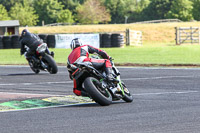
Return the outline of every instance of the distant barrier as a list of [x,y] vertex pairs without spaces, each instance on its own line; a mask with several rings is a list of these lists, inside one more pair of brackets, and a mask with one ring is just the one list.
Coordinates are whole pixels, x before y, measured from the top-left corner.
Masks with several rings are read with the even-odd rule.
[[55,40],[55,35],[48,35],[47,38],[47,44],[49,48],[55,48],[56,41]]
[[47,38],[48,34],[39,34],[38,36],[42,39],[44,43],[47,43]]
[[0,49],[3,49],[3,45],[2,36],[0,36]]
[[[101,33],[100,35],[99,33],[100,43],[100,48],[104,48],[117,47],[123,47],[125,43],[124,36],[122,33]],[[21,46],[19,41],[20,37],[21,36],[15,35],[11,35],[13,36],[0,36],[0,49],[9,49],[14,48],[12,49],[20,48]],[[55,35],[42,34],[38,34],[39,37],[47,44],[49,48],[55,48],[56,44],[56,42]]]
[[111,46],[114,47],[123,47],[124,43],[124,35],[122,34],[112,34],[111,37]]
[[6,49],[11,49],[12,48],[11,41],[11,36],[3,36],[2,40],[3,42],[3,48]]
[[11,36],[11,42],[12,48],[17,49],[15,48],[20,48],[20,41],[19,43],[20,36],[16,35],[12,35],[14,36]]

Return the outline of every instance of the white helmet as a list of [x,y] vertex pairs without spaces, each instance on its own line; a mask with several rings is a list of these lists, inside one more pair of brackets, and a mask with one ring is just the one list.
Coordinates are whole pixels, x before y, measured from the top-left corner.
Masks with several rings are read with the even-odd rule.
[[72,50],[80,46],[82,46],[82,44],[79,38],[76,38],[72,40],[70,46]]

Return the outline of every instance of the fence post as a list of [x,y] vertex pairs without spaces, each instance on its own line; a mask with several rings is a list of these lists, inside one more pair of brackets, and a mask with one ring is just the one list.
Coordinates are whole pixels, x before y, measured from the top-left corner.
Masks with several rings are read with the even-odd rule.
[[190,27],[190,34],[191,40],[191,44],[193,44],[193,29],[194,28]]
[[176,45],[179,45],[178,41],[179,43],[178,33],[178,29],[179,28],[175,27],[175,35]]
[[180,41],[182,41],[181,34],[181,30],[183,30],[179,27],[177,32],[178,34],[178,43],[179,45],[183,42]]
[[126,29],[126,45],[129,46],[130,44],[130,30],[128,29]]

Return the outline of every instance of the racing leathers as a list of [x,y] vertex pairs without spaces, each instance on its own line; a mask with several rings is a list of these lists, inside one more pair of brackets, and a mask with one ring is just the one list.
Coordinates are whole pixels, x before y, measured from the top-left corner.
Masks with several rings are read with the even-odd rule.
[[[111,79],[111,73],[112,67],[111,63],[109,59],[110,58],[105,51],[99,49],[89,45],[83,45],[76,48],[72,51],[68,57],[68,65],[67,65],[69,73],[71,79],[73,79],[74,85],[73,91],[76,95],[80,96],[81,95],[85,95],[83,94],[84,92],[82,86],[82,81],[78,81],[74,78],[72,78],[73,68],[70,67],[74,65],[74,64],[84,62],[88,62],[92,64],[95,69],[104,69],[108,78],[108,80],[113,80],[115,79]],[[101,56],[104,59],[99,59],[89,58],[89,54],[93,54],[95,53]]]
[[[35,52],[38,46],[39,45],[43,43],[43,40],[41,39],[40,38],[38,35],[31,33],[25,30],[25,31],[22,35],[20,39],[21,47],[20,54],[23,55],[26,51],[25,45],[27,48],[28,46],[28,50],[25,56],[26,56],[27,60],[31,59],[30,58]],[[49,54],[51,54],[48,48],[47,47],[46,52]]]

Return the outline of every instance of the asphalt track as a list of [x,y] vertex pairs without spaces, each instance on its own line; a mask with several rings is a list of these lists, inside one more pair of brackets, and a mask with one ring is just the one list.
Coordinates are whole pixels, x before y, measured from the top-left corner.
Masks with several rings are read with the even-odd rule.
[[[120,68],[121,77],[133,95],[134,99],[133,103],[126,103],[122,101],[116,102],[109,106],[103,107],[95,103],[75,105],[71,106],[58,106],[42,108],[22,110],[6,111],[0,112],[0,132],[3,133],[87,133],[107,133],[134,133],[132,132],[141,133],[195,133],[200,132],[200,69],[196,68],[185,69],[173,68]],[[59,71],[58,74],[53,75],[43,72],[37,75],[33,74],[29,67],[19,66],[0,66],[0,103],[15,100],[22,100],[33,97],[35,98],[65,95],[73,95],[72,90],[72,82],[68,79],[68,74],[65,67],[59,67]]]

